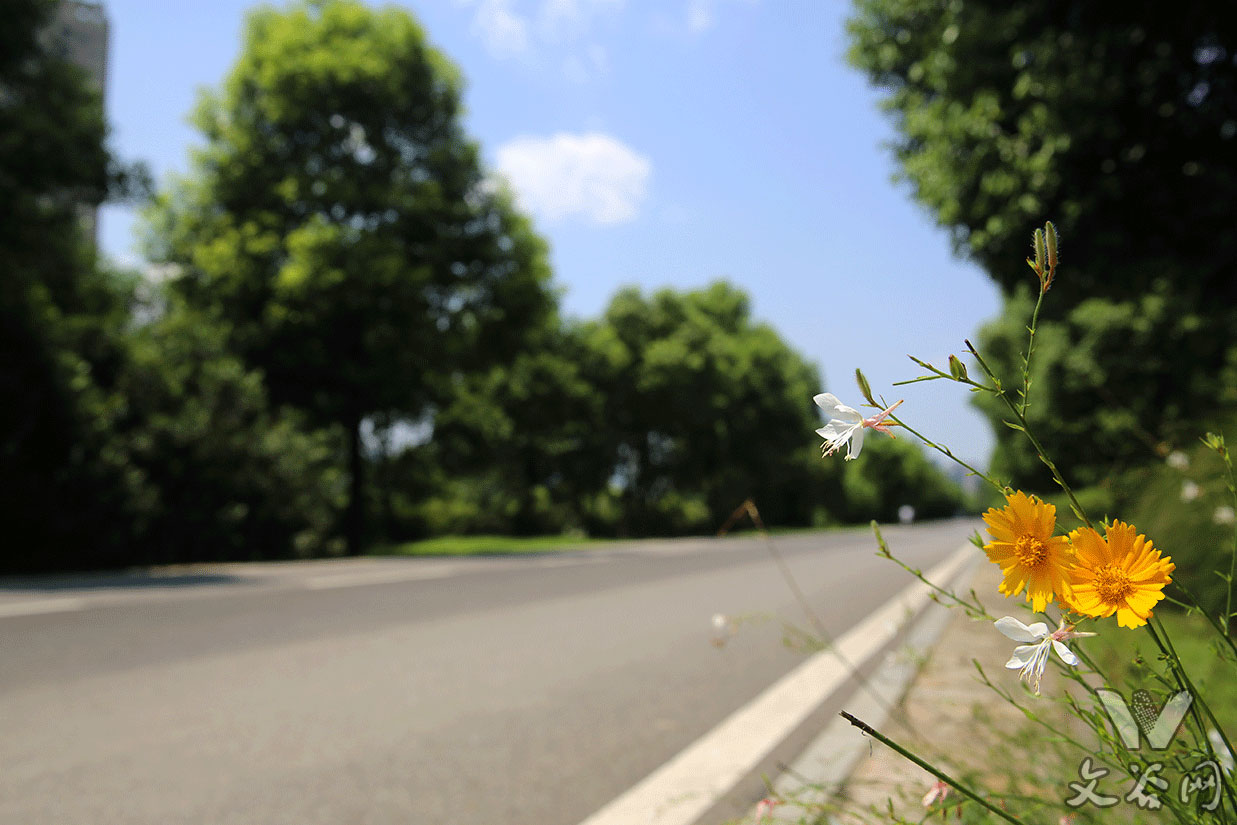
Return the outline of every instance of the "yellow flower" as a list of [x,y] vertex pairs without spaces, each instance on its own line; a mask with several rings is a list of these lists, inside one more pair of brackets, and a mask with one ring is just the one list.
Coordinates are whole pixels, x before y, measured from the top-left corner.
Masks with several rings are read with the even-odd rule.
[[1007,497],[1007,506],[999,510],[990,508],[983,517],[993,541],[983,547],[990,560],[1000,566],[1005,578],[998,588],[1006,597],[1016,595],[1026,588],[1028,601],[1032,601],[1035,612],[1043,611],[1056,594],[1068,593],[1069,586],[1066,573],[1072,562],[1072,551],[1066,536],[1052,536],[1055,528],[1055,507],[1019,491]]
[[1095,617],[1108,617],[1116,613],[1119,626],[1133,628],[1144,625],[1158,602],[1164,597],[1162,591],[1169,582],[1175,566],[1170,557],[1164,557],[1143,534],[1137,534],[1133,526],[1117,521],[1106,527],[1106,538],[1091,528],[1081,528],[1070,533],[1069,537],[1075,549],[1076,564],[1070,571],[1073,604],[1080,613]]

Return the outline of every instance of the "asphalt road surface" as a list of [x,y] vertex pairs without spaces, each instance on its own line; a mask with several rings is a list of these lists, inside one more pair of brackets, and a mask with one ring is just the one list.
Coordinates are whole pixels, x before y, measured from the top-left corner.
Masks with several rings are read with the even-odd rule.
[[[437,823],[503,825],[575,825],[651,772],[801,662],[804,654],[783,644],[783,623],[808,624],[760,539],[646,541],[607,548],[518,558],[374,559],[163,570],[154,575],[0,581],[0,823],[251,823],[262,825],[336,823]],[[909,575],[876,556],[868,530],[779,536],[775,542],[829,632],[837,637],[911,582]],[[886,530],[896,555],[926,569],[956,550],[976,525],[970,520]],[[711,644],[714,613],[741,618],[740,631],[721,648]]]

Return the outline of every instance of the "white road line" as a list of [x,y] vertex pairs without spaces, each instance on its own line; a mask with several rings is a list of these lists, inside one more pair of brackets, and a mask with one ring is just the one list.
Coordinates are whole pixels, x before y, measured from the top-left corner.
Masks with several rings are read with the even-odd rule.
[[388,569],[376,571],[365,571],[313,577],[304,581],[304,588],[311,590],[321,590],[435,579],[448,577],[456,571],[456,566],[442,565],[441,566],[407,569]]
[[87,605],[86,600],[78,598],[63,597],[57,598],[13,602],[5,604],[0,603],[0,618],[78,611],[83,610]]
[[[581,825],[691,825],[712,807],[724,794],[750,774],[777,745],[794,732],[823,701],[852,678],[852,665],[860,666],[896,636],[902,624],[928,602],[929,587],[916,581],[837,640],[833,648],[814,655],[637,784],[585,820]],[[969,543],[925,575],[931,582],[946,584],[976,552]]]

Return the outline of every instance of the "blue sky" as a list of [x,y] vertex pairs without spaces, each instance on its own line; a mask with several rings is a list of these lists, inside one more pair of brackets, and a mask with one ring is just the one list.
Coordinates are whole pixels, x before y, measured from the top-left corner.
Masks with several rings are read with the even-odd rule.
[[[882,145],[893,131],[877,107],[878,93],[844,62],[846,2],[834,0],[437,0],[404,3],[422,22],[431,40],[460,66],[467,81],[467,125],[493,167],[506,174],[549,243],[566,313],[581,318],[598,314],[619,286],[692,288],[723,276],[750,292],[756,314],[822,369],[826,388],[857,405],[852,370],[861,365],[877,392],[904,399],[905,418],[970,460],[985,461],[993,439],[984,422],[968,405],[969,394],[937,382],[890,390],[889,383],[916,375],[907,352],[940,364],[999,309],[997,290],[977,268],[952,258],[947,237],[892,179],[893,161]],[[125,158],[146,160],[158,178],[187,168],[188,149],[198,138],[185,119],[200,87],[218,85],[237,56],[247,1],[104,0],[111,30],[107,104],[115,149]],[[105,252],[121,261],[134,261],[134,216],[123,209],[106,209],[100,235]]]

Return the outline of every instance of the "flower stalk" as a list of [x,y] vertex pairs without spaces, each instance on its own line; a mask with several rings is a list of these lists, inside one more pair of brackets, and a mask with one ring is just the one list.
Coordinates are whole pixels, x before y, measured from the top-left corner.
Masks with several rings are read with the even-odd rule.
[[877,731],[869,725],[846,711],[842,711],[839,715],[868,735],[874,738],[947,784],[960,793],[1008,822],[1018,825],[1019,820],[979,795],[962,783]]

